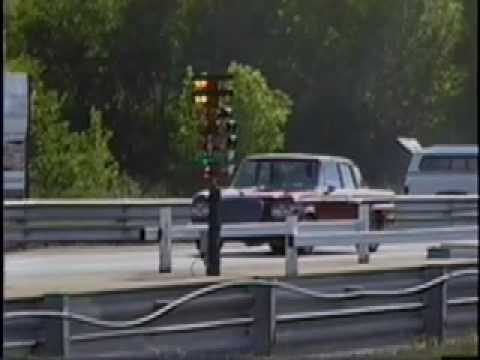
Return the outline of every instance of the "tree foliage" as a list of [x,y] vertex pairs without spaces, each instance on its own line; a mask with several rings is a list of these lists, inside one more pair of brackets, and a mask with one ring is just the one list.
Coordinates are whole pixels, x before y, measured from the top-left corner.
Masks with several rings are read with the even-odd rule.
[[[234,117],[238,124],[239,141],[237,151],[237,160],[251,153],[280,151],[284,149],[284,141],[285,129],[291,110],[291,101],[287,95],[279,90],[270,88],[266,80],[259,71],[245,65],[233,63],[228,67],[228,72],[233,75],[234,103],[233,101]],[[191,68],[187,68],[182,91],[176,100],[172,101],[168,111],[169,120],[174,124],[175,130],[172,135],[172,143],[175,160],[172,164],[171,171],[173,176],[178,179],[173,183],[177,185],[175,190],[188,189],[194,185],[191,180],[195,173],[195,160],[199,152],[199,145],[201,141],[198,131],[198,123],[199,119],[195,118],[192,106],[192,82],[193,72]]]
[[[180,176],[194,150],[193,131],[182,133],[188,111],[186,98],[184,76],[188,66],[198,72],[224,72],[233,62],[250,74],[248,83],[259,87],[258,91],[237,89],[235,113],[252,129],[241,129],[240,153],[276,149],[345,155],[357,161],[371,184],[378,186],[401,182],[404,159],[395,142],[396,136],[416,136],[423,144],[457,142],[477,142],[477,47],[477,2],[473,0],[214,0],[57,0],[50,2],[39,0],[21,0],[12,5],[8,31],[8,56],[12,59],[27,57],[33,59],[42,71],[39,76],[48,88],[63,94],[63,111],[71,129],[84,132],[90,125],[90,110],[93,106],[104,114],[106,127],[112,132],[110,147],[121,168],[139,178],[145,191],[159,184],[166,188],[179,184],[173,170]],[[292,100],[291,113],[267,114],[277,100],[262,95],[262,82],[255,80],[257,70],[270,88],[279,89]],[[191,178],[184,190],[195,187],[195,179]],[[284,116],[289,117],[288,122],[278,121]],[[269,119],[277,119],[273,128]]]
[[111,197],[131,195],[137,191],[136,186],[128,177],[121,173],[118,165],[107,146],[112,133],[103,127],[100,112],[92,110],[90,114],[90,121],[91,125],[86,131],[79,133],[74,133],[69,130],[68,122],[63,120],[62,109],[64,98],[60,97],[53,91],[49,91],[38,85],[34,99],[35,104],[33,117],[35,120],[32,129],[34,155],[31,161],[31,171],[32,193],[33,197]]

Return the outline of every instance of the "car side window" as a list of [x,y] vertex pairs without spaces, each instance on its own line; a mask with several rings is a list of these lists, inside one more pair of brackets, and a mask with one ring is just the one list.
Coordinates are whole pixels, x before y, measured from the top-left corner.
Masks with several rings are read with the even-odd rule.
[[468,157],[460,156],[445,156],[424,156],[420,163],[420,171],[448,171],[457,172],[476,171],[476,166],[477,158]]
[[339,166],[341,173],[344,185],[344,188],[349,189],[353,189],[355,188],[355,184],[353,178],[352,180],[352,175],[348,165],[343,163],[340,163]]
[[358,183],[357,178],[354,170],[352,166],[348,165],[348,167],[354,186],[354,188],[359,188],[360,186],[359,181]]
[[325,185],[328,186],[333,186],[336,188],[341,188],[342,186],[340,178],[339,173],[337,170],[336,164],[333,162],[327,161],[322,163],[322,168],[324,173]]
[[242,187],[248,187],[255,186],[256,183],[258,163],[257,161],[243,161],[240,165],[236,173],[233,183],[235,186]]
[[267,162],[259,162],[257,170],[258,171],[257,176],[257,180],[256,185],[261,187],[262,186],[267,186],[270,184],[271,180],[271,163]]
[[424,156],[420,163],[420,170],[425,171],[442,171],[449,170],[450,166],[450,159],[446,157],[432,156]]

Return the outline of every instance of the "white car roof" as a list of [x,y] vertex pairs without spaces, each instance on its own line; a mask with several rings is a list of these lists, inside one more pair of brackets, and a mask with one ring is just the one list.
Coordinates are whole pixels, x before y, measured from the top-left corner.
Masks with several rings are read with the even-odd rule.
[[329,161],[336,161],[347,162],[353,164],[352,160],[344,157],[339,156],[335,156],[320,154],[298,153],[265,153],[263,154],[258,154],[247,156],[245,160],[306,160]]
[[424,154],[452,155],[459,154],[465,155],[466,154],[471,154],[478,155],[478,145],[435,145],[430,147],[426,147],[422,149],[421,153]]

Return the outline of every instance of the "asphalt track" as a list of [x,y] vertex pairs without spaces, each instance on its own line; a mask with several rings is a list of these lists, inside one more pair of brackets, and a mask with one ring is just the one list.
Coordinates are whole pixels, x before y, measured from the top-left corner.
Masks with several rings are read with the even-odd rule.
[[[4,254],[4,294],[6,298],[31,296],[54,292],[78,292],[137,287],[161,284],[175,284],[180,282],[205,281],[205,265],[192,244],[175,244],[173,248],[172,273],[159,273],[159,251],[157,245],[125,246],[80,246],[54,247],[13,252]],[[369,264],[358,264],[356,252],[350,247],[338,247],[316,248],[314,254],[299,257],[299,274],[307,274],[358,271],[380,268],[415,266],[428,262],[426,258],[427,248],[439,243],[426,244],[384,245],[371,257]],[[285,257],[270,254],[268,246],[248,247],[241,244],[229,243],[223,247],[221,259],[221,277],[217,279],[249,277],[282,277],[285,273]]]

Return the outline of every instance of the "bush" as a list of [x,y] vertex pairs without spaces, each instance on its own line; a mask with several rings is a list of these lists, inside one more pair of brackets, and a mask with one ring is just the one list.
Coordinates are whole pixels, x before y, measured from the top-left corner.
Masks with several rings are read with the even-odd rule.
[[120,171],[119,166],[109,149],[108,144],[112,133],[103,127],[101,113],[92,109],[90,113],[90,126],[85,132],[77,133],[69,131],[68,122],[62,119],[62,107],[64,99],[55,92],[46,90],[43,86],[38,85],[34,97],[34,107],[32,123],[33,149],[33,157],[31,161],[31,190],[33,197],[109,197],[126,196],[138,194],[138,186],[125,174]]

